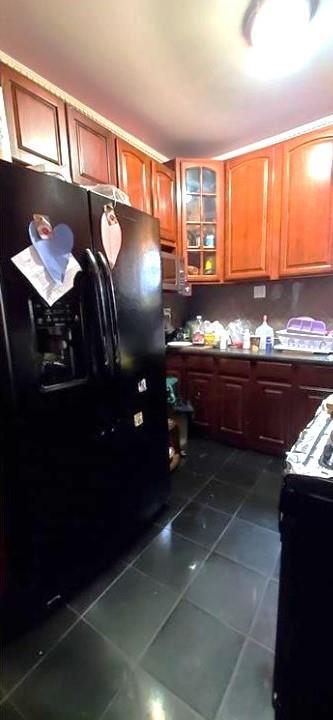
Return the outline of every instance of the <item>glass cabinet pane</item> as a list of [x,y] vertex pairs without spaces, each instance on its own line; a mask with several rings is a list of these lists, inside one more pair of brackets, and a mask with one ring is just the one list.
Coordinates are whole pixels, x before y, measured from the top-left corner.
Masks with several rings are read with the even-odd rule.
[[216,221],[216,197],[212,196],[202,196],[202,221],[206,222],[209,221]]
[[200,248],[200,241],[201,229],[200,225],[189,225],[188,223],[187,228],[187,244],[188,248]]
[[216,171],[206,168],[202,168],[202,193],[216,193]]
[[210,248],[215,249],[216,247],[216,225],[212,224],[210,225],[203,225],[202,228],[203,247],[206,248]]
[[200,222],[200,197],[193,195],[186,195],[186,215],[188,221],[195,221]]
[[215,253],[204,252],[203,263],[203,274],[206,275],[212,275],[216,274],[216,258]]
[[186,170],[186,177],[185,181],[186,191],[190,193],[200,193],[200,180],[201,168],[197,167],[193,167],[195,168],[190,168]]
[[200,274],[201,274],[201,252],[189,252],[188,255],[188,267],[187,265],[188,276],[196,276]]

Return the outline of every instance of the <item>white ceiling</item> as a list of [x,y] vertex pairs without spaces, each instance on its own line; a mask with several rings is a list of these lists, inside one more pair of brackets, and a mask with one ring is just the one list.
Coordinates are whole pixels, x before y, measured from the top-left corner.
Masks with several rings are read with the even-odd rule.
[[0,46],[2,50],[169,157],[177,155],[216,155],[333,113],[333,0],[322,0],[317,14],[312,22],[321,42],[315,53],[298,72],[280,79],[263,79],[249,70],[249,51],[241,34],[241,21],[249,0],[112,0],[1,0],[0,21]]

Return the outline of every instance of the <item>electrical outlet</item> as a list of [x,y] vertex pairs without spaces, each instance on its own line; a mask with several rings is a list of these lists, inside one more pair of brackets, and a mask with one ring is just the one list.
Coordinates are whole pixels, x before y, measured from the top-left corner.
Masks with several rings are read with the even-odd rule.
[[254,299],[262,299],[266,298],[266,285],[262,285],[258,286],[254,286],[254,288],[253,295]]

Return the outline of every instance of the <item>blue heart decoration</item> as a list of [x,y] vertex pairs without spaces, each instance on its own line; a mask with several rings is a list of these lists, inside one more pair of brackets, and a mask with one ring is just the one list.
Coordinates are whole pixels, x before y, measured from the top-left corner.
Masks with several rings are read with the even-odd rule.
[[62,223],[57,225],[47,239],[41,239],[36,228],[36,224],[33,220],[29,225],[29,233],[31,241],[51,278],[57,283],[63,283],[67,267],[71,254],[73,248],[74,240],[73,232],[68,225]]

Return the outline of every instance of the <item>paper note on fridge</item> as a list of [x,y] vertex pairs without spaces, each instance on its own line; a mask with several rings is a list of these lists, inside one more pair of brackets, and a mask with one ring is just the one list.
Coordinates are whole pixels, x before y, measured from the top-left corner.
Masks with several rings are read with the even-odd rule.
[[11,258],[11,259],[16,266],[30,282],[42,298],[51,306],[64,295],[73,287],[75,277],[77,272],[81,271],[81,267],[71,253],[65,274],[64,281],[60,284],[54,282],[48,273],[36,250],[32,245],[27,248]]

